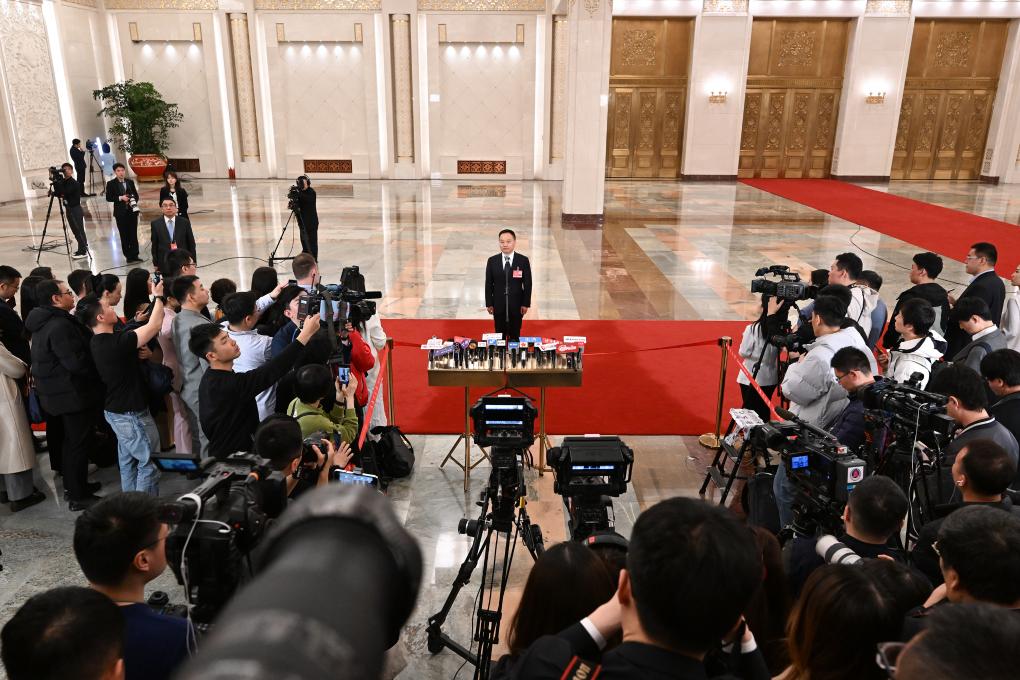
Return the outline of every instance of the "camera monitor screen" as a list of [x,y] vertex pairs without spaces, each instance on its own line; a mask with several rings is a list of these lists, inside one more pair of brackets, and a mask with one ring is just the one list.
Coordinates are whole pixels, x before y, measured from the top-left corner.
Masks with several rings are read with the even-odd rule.
[[791,469],[803,469],[809,467],[809,458],[807,454],[803,455],[793,456],[791,459]]
[[156,465],[161,471],[186,473],[189,472],[196,472],[201,470],[201,461],[199,457],[188,454],[178,454],[176,455],[167,455],[153,456],[153,460]]
[[347,471],[342,468],[336,468],[331,472],[330,481],[336,483],[365,486],[374,488],[378,488],[379,484],[378,476],[360,472]]

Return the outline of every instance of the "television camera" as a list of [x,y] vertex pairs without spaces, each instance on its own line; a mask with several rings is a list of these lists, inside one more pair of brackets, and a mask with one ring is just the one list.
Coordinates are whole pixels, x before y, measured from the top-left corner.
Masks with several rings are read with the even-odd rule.
[[568,517],[568,526],[572,541],[583,541],[594,534],[614,531],[615,517],[611,498],[624,494],[631,479],[634,458],[633,451],[622,442],[619,437],[599,436],[595,437],[566,437],[560,446],[552,448],[547,452],[547,460],[555,475],[554,491],[562,496]]
[[867,464],[838,442],[834,436],[800,419],[785,409],[777,408],[777,414],[786,420],[756,426],[749,433],[754,445],[779,452],[788,477],[795,489],[793,508],[794,519],[789,527],[783,528],[782,537],[788,539],[791,535],[814,536],[820,529],[822,533],[838,533],[842,526],[842,512],[852,490],[867,474]]
[[947,397],[918,389],[915,384],[880,380],[861,390],[860,394],[865,410],[865,422],[868,433],[865,456],[873,469],[894,479],[911,499],[911,511],[908,517],[908,535],[915,536],[920,527],[934,517],[934,506],[949,502],[951,491],[951,477],[944,468],[943,453],[955,434],[957,423],[946,414]]
[[[751,292],[770,296],[786,302],[793,302],[814,299],[818,293],[818,287],[803,282],[798,272],[791,272],[787,265],[771,265],[767,267],[759,268],[755,273],[756,278],[751,281],[750,288]],[[779,280],[771,280],[764,277],[775,276]]]

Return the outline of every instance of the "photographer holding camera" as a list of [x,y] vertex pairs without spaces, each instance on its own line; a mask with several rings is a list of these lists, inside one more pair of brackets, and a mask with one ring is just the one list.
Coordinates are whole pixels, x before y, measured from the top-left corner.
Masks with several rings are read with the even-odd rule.
[[302,229],[300,231],[302,249],[317,259],[318,255],[317,233],[319,222],[316,205],[316,192],[311,186],[311,182],[307,175],[301,175],[296,180],[295,185],[298,189],[297,202]]
[[74,171],[71,163],[64,163],[61,167],[62,175],[53,177],[53,184],[56,195],[62,200],[65,207],[68,223],[76,241],[77,249],[71,256],[77,259],[87,257],[88,241],[84,226],[84,218],[81,205],[82,185],[74,177]]
[[[907,496],[891,478],[875,475],[867,477],[855,486],[843,511],[844,532],[837,539],[859,556],[865,558],[884,556],[900,561],[904,561],[903,553],[889,546],[889,542],[899,531],[903,525],[908,509]],[[816,553],[818,537],[798,537],[793,538],[788,558],[788,572],[792,594],[795,599],[813,571],[824,564],[825,560]]]
[[[770,342],[771,337],[781,331],[784,319],[779,312],[790,308],[784,302],[774,297],[762,295],[760,317],[744,329],[739,348],[740,357],[746,368],[751,371],[766,397],[771,398],[778,384],[778,368],[779,348]],[[742,371],[738,371],[737,381],[740,386],[743,403],[741,407],[755,411],[766,423],[770,417],[769,406],[751,385],[749,379]]]
[[234,373],[233,362],[241,355],[238,345],[222,327],[216,324],[203,324],[191,329],[188,347],[193,355],[207,361],[210,366],[202,377],[199,389],[200,424],[208,439],[210,457],[223,458],[238,451],[250,451],[259,419],[256,396],[275,383],[291,369],[303,351],[304,347],[319,329],[319,315],[310,315],[305,320],[294,342],[272,359],[256,369],[243,373]]
[[351,461],[352,451],[345,441],[337,449],[329,438],[321,439],[319,444],[307,444],[298,421],[290,416],[274,414],[259,425],[254,438],[255,451],[262,457],[268,460],[270,468],[282,476],[282,481],[274,474],[267,480],[263,488],[277,487],[278,492],[270,491],[263,497],[268,500],[267,509],[275,504],[286,505],[287,499],[296,497],[314,486],[322,486],[328,483],[331,470],[336,467],[345,468]]
[[188,659],[193,635],[187,619],[159,614],[145,602],[145,586],[163,573],[167,566],[165,543],[170,531],[169,526],[160,520],[160,501],[142,492],[125,492],[111,495],[87,510],[76,521],[73,542],[74,554],[83,573],[93,589],[105,595],[119,606],[125,622],[123,654],[126,680],[168,680],[182,663]]
[[[856,327],[841,328],[847,309],[837,297],[821,294],[815,301],[810,323],[817,339],[807,347],[807,353],[788,368],[781,387],[783,393],[791,402],[791,412],[808,423],[823,429],[831,425],[848,403],[848,392],[836,381],[831,362],[836,352],[845,347],[853,347],[866,354],[873,375],[876,371],[873,355],[869,352],[864,338]],[[776,472],[773,487],[778,507],[781,526],[786,526],[792,521],[793,485],[788,479],[785,466],[781,465]]]
[[[298,421],[304,436],[308,436],[315,432],[321,432],[327,435],[337,435],[346,443],[354,442],[358,434],[358,420],[355,408],[355,395],[358,385],[357,377],[350,373],[350,382],[343,385],[338,377],[334,382],[332,373],[328,367],[321,364],[308,364],[295,371],[295,389],[297,396],[289,405],[287,413]],[[331,394],[331,388],[335,389],[335,401],[331,410],[326,410],[325,403]]]
[[113,211],[120,237],[123,255],[129,264],[140,262],[137,229],[138,215],[140,210],[138,206],[139,196],[133,180],[126,178],[126,170],[124,165],[118,162],[113,165],[115,177],[108,182],[106,188],[106,201],[114,204]]

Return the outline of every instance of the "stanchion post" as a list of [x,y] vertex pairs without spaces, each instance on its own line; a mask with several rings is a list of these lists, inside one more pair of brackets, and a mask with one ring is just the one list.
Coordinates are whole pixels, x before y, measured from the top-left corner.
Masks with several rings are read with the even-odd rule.
[[717,449],[721,447],[722,417],[724,406],[724,394],[726,385],[729,349],[732,343],[732,339],[728,336],[724,336],[719,339],[718,343],[721,349],[721,357],[717,409],[715,429],[714,433],[707,433],[700,436],[699,439],[700,444],[708,448]]
[[392,425],[396,423],[396,419],[394,401],[394,390],[393,379],[394,371],[393,367],[394,361],[394,339],[389,337],[386,344],[388,353],[387,360],[387,375],[386,379],[387,399],[389,418],[389,424]]

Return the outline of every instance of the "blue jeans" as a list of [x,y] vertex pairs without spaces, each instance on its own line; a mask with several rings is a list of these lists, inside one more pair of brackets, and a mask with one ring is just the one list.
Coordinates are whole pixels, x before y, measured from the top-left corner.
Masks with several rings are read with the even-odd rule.
[[786,467],[782,460],[781,460],[774,477],[773,489],[775,498],[777,504],[780,524],[781,529],[789,525],[793,519],[793,514],[792,507],[795,495],[795,488],[792,482],[788,479]]
[[122,491],[141,491],[154,496],[158,495],[158,480],[161,474],[151,458],[153,453],[158,451],[159,439],[155,422],[148,411],[117,413],[104,411],[105,418],[113,430],[118,440],[118,452]]

